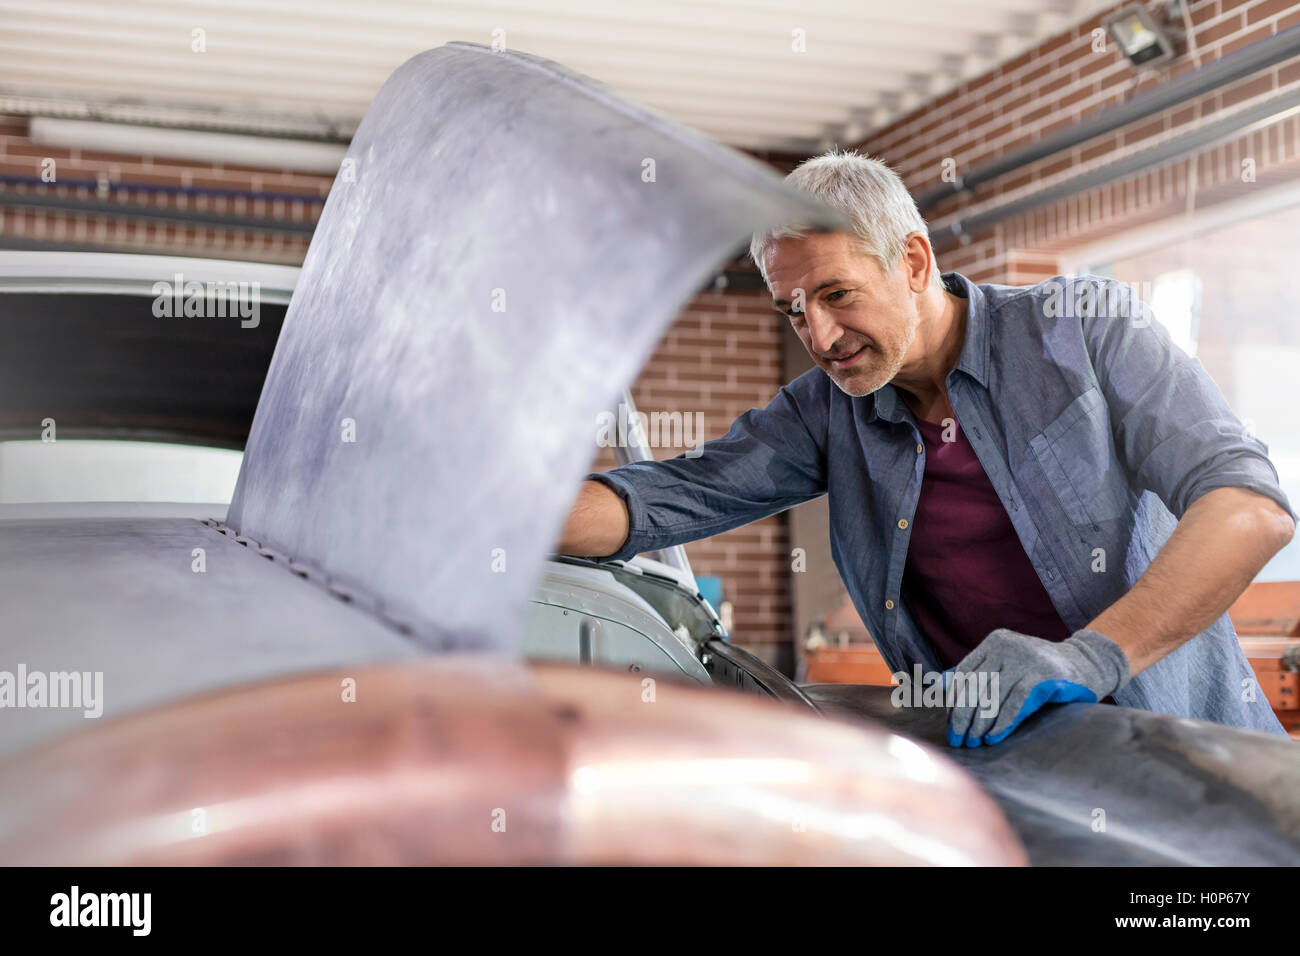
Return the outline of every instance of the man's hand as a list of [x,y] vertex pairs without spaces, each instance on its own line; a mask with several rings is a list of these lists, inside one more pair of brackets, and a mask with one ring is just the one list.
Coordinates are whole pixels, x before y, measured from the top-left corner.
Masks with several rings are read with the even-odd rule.
[[948,737],[949,745],[973,747],[996,744],[1007,737],[1024,719],[1045,704],[1078,701],[1093,703],[1118,691],[1131,679],[1129,660],[1120,646],[1099,632],[1084,629],[1059,644],[1006,629],[995,630],[956,666],[955,673],[998,673],[997,704],[994,715],[981,715],[979,701],[965,700],[951,710]]

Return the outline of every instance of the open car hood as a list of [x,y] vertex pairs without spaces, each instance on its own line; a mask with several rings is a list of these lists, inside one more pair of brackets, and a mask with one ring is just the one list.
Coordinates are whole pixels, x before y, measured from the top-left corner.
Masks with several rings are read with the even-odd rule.
[[785,222],[835,223],[828,212],[783,184],[775,172],[616,96],[598,84],[541,58],[455,43],[416,56],[396,71],[377,96],[357,131],[313,239],[262,392],[227,523],[242,535],[321,570],[403,623],[430,647],[515,650],[525,607],[588,463],[574,450],[590,446],[598,410],[612,405],[686,301],[755,230]]

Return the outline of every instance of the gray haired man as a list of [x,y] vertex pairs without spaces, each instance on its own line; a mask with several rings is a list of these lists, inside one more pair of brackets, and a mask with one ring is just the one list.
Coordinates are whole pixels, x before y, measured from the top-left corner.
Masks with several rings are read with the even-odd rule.
[[792,227],[754,238],[751,249],[780,313],[787,315],[817,367],[782,388],[765,409],[750,409],[697,457],[627,465],[584,482],[558,546],[565,553],[615,559],[713,535],[827,494],[833,559],[862,618],[892,670],[997,675],[997,708],[966,700],[951,709],[948,741],[955,746],[996,745],[1042,704],[1067,701],[1110,702],[1276,733],[1283,728],[1260,694],[1225,611],[1266,563],[1293,538],[1296,521],[1265,448],[1237,419],[1202,366],[1175,346],[1148,308],[1119,283],[1093,276],[1061,277],[1030,287],[976,284],[958,273],[939,274],[924,222],[901,180],[881,162],[853,153],[832,152],[803,163],[788,181],[846,216],[852,231],[827,234]]

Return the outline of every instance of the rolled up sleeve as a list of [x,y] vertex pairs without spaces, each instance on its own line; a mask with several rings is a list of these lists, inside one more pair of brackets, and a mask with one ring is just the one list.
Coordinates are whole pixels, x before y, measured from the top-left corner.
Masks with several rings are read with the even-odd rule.
[[819,408],[814,396],[819,384],[812,376],[823,374],[816,370],[783,387],[764,409],[751,409],[736,419],[724,437],[704,443],[698,451],[662,461],[639,462],[586,476],[607,485],[628,504],[630,533],[621,550],[599,560],[626,560],[637,554],[708,537],[779,512],[826,493],[824,406]]
[[1152,491],[1180,518],[1194,501],[1211,490],[1224,487],[1245,488],[1271,499],[1295,518],[1290,502],[1282,490],[1266,445],[1252,434],[1230,408],[1222,392],[1198,360],[1181,351],[1155,317],[1150,307],[1118,282],[1111,300],[1115,306],[1083,319],[1084,336],[1101,389],[1107,402],[1117,446],[1134,486]]

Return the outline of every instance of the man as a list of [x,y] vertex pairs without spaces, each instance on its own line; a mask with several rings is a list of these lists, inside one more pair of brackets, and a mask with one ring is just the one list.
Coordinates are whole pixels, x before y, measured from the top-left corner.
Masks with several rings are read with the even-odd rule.
[[1059,278],[1029,288],[975,284],[956,272],[939,276],[924,222],[900,179],[883,164],[858,154],[832,152],[803,163],[787,180],[846,216],[852,233],[805,233],[794,227],[754,237],[751,248],[780,312],[786,313],[817,366],[783,388],[765,409],[746,412],[698,457],[628,465],[586,480],[562,535],[561,552],[613,559],[713,535],[828,493],[832,554],[857,609],[892,671],[945,670],[997,678],[997,711],[960,699],[950,715],[948,737],[953,746],[996,745],[1045,702],[1104,701],[1277,733],[1283,729],[1260,693],[1225,612],[1269,559],[1292,539],[1296,522],[1263,445],[1244,428],[1200,364],[1177,348],[1143,304],[1118,283],[1093,277]]

